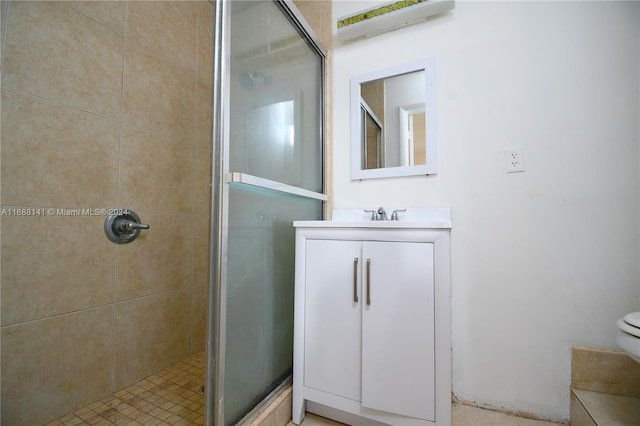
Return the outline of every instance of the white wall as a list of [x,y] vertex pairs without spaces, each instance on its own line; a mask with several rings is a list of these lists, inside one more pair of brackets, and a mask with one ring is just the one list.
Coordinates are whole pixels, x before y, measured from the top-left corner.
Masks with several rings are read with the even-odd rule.
[[[462,399],[557,420],[569,418],[570,346],[576,344],[615,348],[615,322],[622,314],[640,309],[639,244],[639,113],[640,12],[638,2],[458,2],[453,12],[417,25],[345,45],[336,40],[334,56],[334,101],[333,180],[334,208],[372,208],[380,205],[453,207],[452,264],[453,390]],[[349,78],[354,75],[429,56],[437,57],[437,90],[440,162],[438,176],[351,181],[349,167]],[[523,146],[526,172],[505,174],[503,147]],[[334,1],[334,19],[362,8],[362,3]]]

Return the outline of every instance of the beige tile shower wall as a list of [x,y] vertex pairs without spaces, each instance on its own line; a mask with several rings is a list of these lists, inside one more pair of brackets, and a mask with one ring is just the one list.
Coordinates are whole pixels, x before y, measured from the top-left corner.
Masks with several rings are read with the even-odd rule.
[[332,55],[333,41],[332,0],[294,0],[294,3],[303,15],[320,40],[327,52],[326,64],[325,95],[325,107],[324,111],[325,125],[325,149],[324,162],[325,184],[325,191],[329,199],[325,204],[325,215],[327,219],[330,219],[333,203],[333,178],[332,173],[333,167],[332,163],[333,139],[333,114],[332,110],[333,98],[333,77],[332,73],[333,53]]
[[[208,258],[210,201],[212,72],[214,9],[208,1],[176,2],[62,2],[3,2],[1,177],[1,207],[7,215],[0,217],[1,235],[1,399],[3,424],[38,425],[108,394],[204,348],[208,285]],[[116,208],[132,208],[152,227],[131,244],[118,246],[107,240],[102,229],[105,216],[83,216],[82,209]]]

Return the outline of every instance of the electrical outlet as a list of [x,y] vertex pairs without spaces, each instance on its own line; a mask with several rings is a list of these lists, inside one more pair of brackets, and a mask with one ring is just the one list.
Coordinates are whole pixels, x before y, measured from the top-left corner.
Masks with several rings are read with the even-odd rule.
[[524,163],[524,156],[522,147],[514,147],[510,148],[504,148],[505,158],[505,163],[506,173],[521,172],[525,172]]

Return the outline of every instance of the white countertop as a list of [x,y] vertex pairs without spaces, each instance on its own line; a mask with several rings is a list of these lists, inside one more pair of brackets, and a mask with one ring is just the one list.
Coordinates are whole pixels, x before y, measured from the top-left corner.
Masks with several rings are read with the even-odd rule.
[[[371,214],[364,211],[366,209],[352,209],[334,210],[332,215],[333,219],[329,221],[294,221],[294,227],[337,228],[380,228],[401,229],[414,228],[449,229],[452,227],[451,218],[451,208],[407,208],[405,212],[398,212],[399,220],[371,221]],[[401,210],[401,208],[384,207],[389,218],[394,210]]]

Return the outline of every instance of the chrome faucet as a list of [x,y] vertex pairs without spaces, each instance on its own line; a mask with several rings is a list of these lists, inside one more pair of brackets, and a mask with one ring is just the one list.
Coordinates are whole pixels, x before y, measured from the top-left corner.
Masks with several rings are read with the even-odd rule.
[[394,221],[398,221],[398,212],[404,212],[407,210],[405,209],[394,210],[390,218],[388,217],[386,212],[383,207],[379,207],[378,211],[374,210],[363,210],[366,212],[371,214],[371,221],[387,221],[389,220]]
[[386,212],[383,207],[380,207],[377,212],[378,218],[377,220],[389,220],[388,216],[387,216]]

